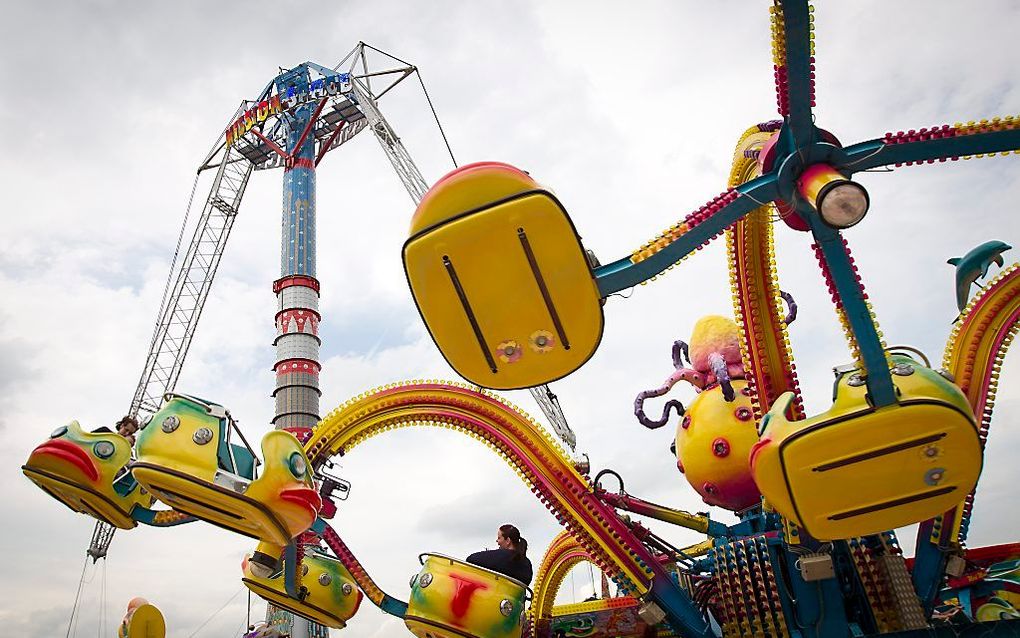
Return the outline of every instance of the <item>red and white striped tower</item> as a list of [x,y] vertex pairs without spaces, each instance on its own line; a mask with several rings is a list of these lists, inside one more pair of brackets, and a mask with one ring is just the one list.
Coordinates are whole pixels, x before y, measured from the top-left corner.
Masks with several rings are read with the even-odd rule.
[[277,360],[275,364],[276,383],[273,395],[276,403],[273,423],[276,429],[287,429],[303,441],[319,419],[319,374],[321,367],[319,361],[319,347],[321,342],[318,333],[320,315],[318,311],[319,283],[316,278],[303,275],[291,275],[275,280],[273,287],[278,299],[278,311],[276,315],[276,336],[274,344],[277,350]]

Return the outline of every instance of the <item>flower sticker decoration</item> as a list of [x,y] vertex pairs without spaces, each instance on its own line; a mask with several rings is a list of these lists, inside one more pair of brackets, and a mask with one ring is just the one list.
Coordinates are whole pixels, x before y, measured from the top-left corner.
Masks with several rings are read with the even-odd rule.
[[933,462],[942,457],[944,453],[941,447],[934,444],[923,447],[920,451],[920,455],[923,460]]
[[523,352],[519,344],[514,340],[505,340],[496,347],[496,353],[499,359],[505,363],[512,363],[521,358]]
[[529,340],[529,344],[532,350],[539,353],[546,353],[552,350],[555,344],[555,338],[551,332],[544,330],[537,330],[530,335]]

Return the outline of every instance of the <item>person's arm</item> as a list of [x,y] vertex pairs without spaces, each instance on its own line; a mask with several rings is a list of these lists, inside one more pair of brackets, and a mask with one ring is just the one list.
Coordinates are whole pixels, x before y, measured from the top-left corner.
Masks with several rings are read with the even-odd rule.
[[498,570],[499,560],[499,550],[483,550],[472,554],[467,557],[467,562],[491,570]]

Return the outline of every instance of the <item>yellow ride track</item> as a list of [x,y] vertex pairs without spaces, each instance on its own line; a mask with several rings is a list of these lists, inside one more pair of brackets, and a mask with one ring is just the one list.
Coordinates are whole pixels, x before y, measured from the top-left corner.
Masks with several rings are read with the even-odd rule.
[[[625,607],[637,607],[642,602],[633,596],[625,595],[565,605],[555,605],[555,600],[565,578],[575,566],[584,562],[595,563],[585,548],[569,533],[565,531],[557,535],[550,544],[541,561],[535,577],[534,597],[529,610],[530,623],[534,635],[545,635],[549,625],[558,617],[565,615],[600,611]],[[676,635],[668,626],[657,626],[655,635],[659,638],[665,638]]]
[[[983,446],[987,440],[1002,363],[1009,346],[1020,327],[1020,264],[1012,264],[1004,269],[972,299],[959,318],[947,342],[943,358],[943,367],[955,377],[956,382],[964,393],[979,420],[979,435]],[[949,527],[940,524],[941,534],[950,533],[962,543],[966,539],[967,526],[974,502],[973,491],[966,499]]]
[[[751,399],[756,419],[760,419],[778,397],[789,390],[795,394],[792,419],[802,419],[804,413],[788,335],[784,318],[775,264],[773,230],[771,216],[773,205],[766,204],[748,214],[726,231],[730,283],[732,290],[735,318],[742,330],[741,347],[745,372],[752,392]],[[760,175],[757,157],[763,146],[775,134],[756,124],[746,130],[737,143],[728,185],[733,188]]]
[[[386,386],[358,396],[327,415],[315,429],[304,447],[313,465],[321,465],[328,457],[347,453],[357,445],[375,435],[395,428],[426,425],[456,429],[485,443],[504,459],[590,555],[592,561],[617,582],[621,590],[636,595],[648,593],[653,575],[654,558],[633,536],[613,510],[594,496],[590,481],[575,470],[560,446],[533,420],[499,397],[464,385],[433,382],[411,382]],[[346,556],[339,556],[371,600],[382,595],[359,564],[349,564]]]
[[585,549],[573,536],[566,532],[561,532],[554,539],[549,546],[540,564],[535,577],[534,597],[529,612],[533,625],[552,619],[555,598],[566,575],[577,565],[583,562],[594,562]]

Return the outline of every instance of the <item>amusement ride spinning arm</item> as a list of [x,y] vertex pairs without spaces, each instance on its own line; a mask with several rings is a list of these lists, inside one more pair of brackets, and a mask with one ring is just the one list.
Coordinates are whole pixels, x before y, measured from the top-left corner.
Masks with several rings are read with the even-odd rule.
[[[553,514],[582,544],[602,570],[617,581],[621,591],[652,599],[669,612],[669,618],[684,635],[709,636],[711,631],[686,592],[679,588],[615,512],[594,494],[590,481],[575,470],[558,444],[534,422],[511,405],[496,396],[461,385],[430,382],[411,382],[389,386],[358,396],[327,415],[315,429],[304,447],[313,466],[322,466],[330,456],[347,453],[364,440],[390,429],[420,425],[452,428],[480,440],[499,454],[516,472]],[[376,588],[357,561],[345,565],[372,601],[387,611],[383,603],[388,597]],[[348,551],[339,558],[346,562],[352,559]]]
[[[878,406],[895,402],[883,344],[847,246],[839,231],[826,224],[801,190],[800,180],[806,169],[814,165],[828,165],[845,176],[879,166],[921,163],[1008,152],[1020,148],[1020,121],[1010,118],[888,134],[883,138],[841,148],[835,138],[813,125],[814,71],[810,8],[804,0],[785,0],[772,7],[774,60],[779,112],[784,118],[761,176],[755,177],[752,163],[735,164],[730,188],[627,257],[595,269],[596,280],[603,297],[656,276],[755,211],[774,201],[800,217],[815,238],[816,253],[854,355],[866,369],[869,391]],[[790,378],[753,379],[761,401],[784,388],[796,392],[797,383],[791,368],[781,364],[789,357],[786,346],[775,348],[783,338],[774,326],[763,332],[749,324],[746,347],[752,363],[758,354],[772,360],[767,373]],[[752,229],[746,224],[732,231],[731,263],[737,268],[755,267],[754,259],[743,259],[735,250],[748,251],[748,245],[737,242]],[[738,313],[744,321],[753,316],[747,300],[737,295]],[[756,302],[764,305],[758,317],[772,315],[768,293]],[[749,244],[760,253],[764,237]],[[757,268],[770,261],[759,253]],[[762,125],[759,131],[775,130],[774,125]],[[746,132],[742,143],[755,132]]]

